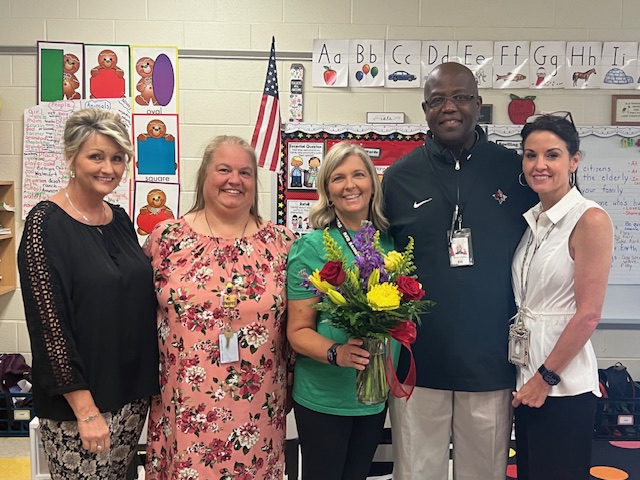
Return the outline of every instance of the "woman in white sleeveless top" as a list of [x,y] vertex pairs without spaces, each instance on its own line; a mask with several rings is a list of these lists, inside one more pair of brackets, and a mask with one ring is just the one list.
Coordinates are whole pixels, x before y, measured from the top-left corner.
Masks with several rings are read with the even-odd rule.
[[569,112],[559,112],[555,114],[532,116],[522,130],[523,146],[523,179],[539,196],[541,202],[523,214],[529,226],[514,255],[512,266],[513,287],[519,311],[510,330],[510,359],[517,367],[516,391],[514,397],[518,479],[523,480],[583,480],[589,478],[593,424],[597,399],[600,395],[598,384],[597,364],[590,338],[600,319],[612,257],[613,245],[613,230],[610,217],[598,204],[583,197],[576,184],[576,171],[580,160],[579,137]]

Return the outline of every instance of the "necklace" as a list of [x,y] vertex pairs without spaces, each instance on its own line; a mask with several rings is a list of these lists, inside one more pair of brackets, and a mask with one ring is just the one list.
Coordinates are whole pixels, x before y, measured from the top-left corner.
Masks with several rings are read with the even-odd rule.
[[[224,269],[228,276],[228,280],[225,286],[225,292],[222,296],[222,306],[225,308],[233,308],[237,306],[238,301],[237,296],[234,292],[244,282],[244,276],[236,271],[236,266],[239,255],[235,255],[230,273],[224,266]],[[214,235],[205,209],[204,213],[205,219],[210,233],[216,244],[219,250],[220,246],[218,238]],[[238,242],[238,246],[245,234],[250,218],[250,215],[245,224],[240,237],[234,241],[234,245]]]
[[[87,216],[77,209],[73,203],[68,193],[67,188],[65,188],[64,191],[67,200],[72,209],[76,212],[86,221],[88,225],[92,226],[96,226],[96,224],[92,223]],[[102,223],[106,225],[106,211],[103,202],[102,205],[102,212],[103,214]],[[101,227],[97,227],[97,230],[102,233]]]

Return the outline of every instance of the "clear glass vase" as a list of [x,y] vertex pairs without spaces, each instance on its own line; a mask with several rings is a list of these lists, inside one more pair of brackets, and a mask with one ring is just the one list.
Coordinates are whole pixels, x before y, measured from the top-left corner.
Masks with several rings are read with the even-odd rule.
[[375,338],[364,338],[362,348],[370,352],[369,363],[364,370],[357,370],[356,375],[357,398],[360,403],[370,405],[386,402],[388,390],[385,371],[386,341]]

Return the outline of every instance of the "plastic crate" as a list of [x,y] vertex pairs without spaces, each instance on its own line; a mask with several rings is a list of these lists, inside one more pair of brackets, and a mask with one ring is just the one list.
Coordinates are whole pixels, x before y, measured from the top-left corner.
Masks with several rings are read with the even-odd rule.
[[[34,416],[31,393],[3,393],[0,393],[0,436],[29,436],[29,424]],[[26,405],[22,404],[26,401]]]
[[594,438],[608,440],[640,440],[640,399],[622,399],[600,398],[597,405],[594,429]]

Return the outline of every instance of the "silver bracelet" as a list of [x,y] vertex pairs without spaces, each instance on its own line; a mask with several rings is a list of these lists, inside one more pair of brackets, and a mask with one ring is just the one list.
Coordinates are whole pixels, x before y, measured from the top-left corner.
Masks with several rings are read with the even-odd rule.
[[100,414],[100,412],[98,412],[94,414],[87,417],[83,419],[78,419],[78,422],[84,422],[82,423],[90,422],[96,419]]

